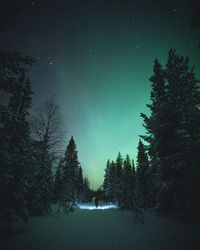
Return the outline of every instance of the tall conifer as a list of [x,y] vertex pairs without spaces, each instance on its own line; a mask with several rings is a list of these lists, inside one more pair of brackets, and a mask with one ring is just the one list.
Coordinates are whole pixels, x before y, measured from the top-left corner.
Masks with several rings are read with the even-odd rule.
[[154,70],[154,76],[149,79],[153,82],[151,96],[152,104],[147,106],[151,109],[151,114],[149,118],[143,114],[145,128],[147,129],[147,136],[143,136],[149,143],[149,153],[151,157],[151,163],[154,188],[153,190],[157,192],[156,198],[159,209],[162,213],[178,218],[184,218],[192,216],[194,210],[197,211],[200,203],[197,194],[200,190],[200,186],[198,180],[200,177],[200,172],[198,166],[200,160],[198,152],[200,145],[200,112],[199,108],[200,102],[200,96],[198,84],[199,81],[195,79],[194,68],[189,67],[189,58],[178,55],[175,50],[171,49],[169,53],[168,61],[164,70],[155,59]]
[[0,90],[1,90],[9,94],[8,106],[0,105],[0,142],[1,140],[0,151],[1,164],[0,171],[0,180],[1,184],[0,189],[0,211],[2,216],[8,223],[9,229],[13,221],[19,218],[27,219],[28,212],[27,205],[27,193],[28,188],[27,177],[30,164],[31,155],[29,149],[31,145],[29,133],[29,126],[25,116],[29,115],[28,110],[31,106],[32,102],[32,93],[29,79],[26,75],[28,70],[28,66],[32,65],[34,61],[31,57],[24,57],[21,53],[17,52],[10,53],[0,52]]

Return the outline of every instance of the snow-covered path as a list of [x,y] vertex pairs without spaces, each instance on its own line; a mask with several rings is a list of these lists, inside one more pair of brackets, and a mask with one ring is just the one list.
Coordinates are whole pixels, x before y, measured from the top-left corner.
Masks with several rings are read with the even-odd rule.
[[154,216],[147,212],[145,214],[143,223],[136,221],[133,213],[116,209],[99,210],[76,209],[75,212],[66,215],[39,217],[31,219],[28,224],[20,228],[19,232],[15,235],[1,238],[1,246],[5,245],[1,250],[68,250],[154,250],[196,250],[200,249],[198,230],[199,225],[187,225],[179,223],[176,223],[169,219],[161,219]]

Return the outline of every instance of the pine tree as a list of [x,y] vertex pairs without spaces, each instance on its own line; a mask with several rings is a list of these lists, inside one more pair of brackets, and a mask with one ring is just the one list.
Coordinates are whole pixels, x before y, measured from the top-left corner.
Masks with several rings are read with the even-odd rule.
[[139,140],[138,148],[137,163],[137,200],[139,205],[143,208],[149,207],[148,206],[149,194],[148,179],[148,175],[147,177],[149,165],[148,158],[145,148],[145,147],[141,140]]
[[73,202],[77,201],[77,174],[80,166],[79,164],[78,157],[78,153],[76,149],[76,145],[74,140],[72,136],[67,147],[64,158],[63,175],[63,198],[63,202],[71,201]]
[[122,157],[120,153],[119,152],[115,164],[112,160],[111,164],[109,160],[107,162],[107,166],[105,170],[105,175],[103,187],[104,189],[105,195],[110,201],[117,202],[120,204],[122,203],[123,197],[122,199],[123,179],[122,169],[123,165],[123,161]]
[[148,178],[151,196],[150,204],[155,204],[156,196],[157,198],[157,193],[160,188],[160,184],[159,172],[162,168],[160,166],[161,162],[160,159],[161,155],[166,150],[164,143],[170,135],[170,131],[166,130],[165,126],[168,122],[168,117],[171,111],[171,107],[168,105],[166,85],[166,73],[162,66],[156,58],[154,64],[154,69],[153,67],[154,75],[149,79],[152,83],[151,100],[152,104],[146,106],[151,109],[151,116],[148,118],[145,114],[141,114],[144,120],[144,126],[147,131],[147,135],[141,136],[145,141],[149,143],[149,146],[147,146],[150,159],[150,163],[151,167],[148,171],[149,178]]
[[122,182],[122,186],[121,207],[129,209],[132,209],[133,205],[134,196],[134,183],[133,172],[129,155],[127,153],[125,161],[124,162]]
[[29,150],[30,146],[29,125],[26,119],[28,114],[28,110],[31,106],[32,102],[32,93],[29,79],[27,78],[26,74],[28,70],[28,66],[32,65],[34,61],[31,57],[25,57],[19,52],[0,52],[0,89],[9,95],[8,106],[0,105],[0,139],[1,143],[0,150],[1,165],[0,172],[0,180],[1,184],[0,191],[0,210],[1,214],[8,224],[8,229],[10,229],[12,222],[20,217],[26,221],[28,217],[27,204],[27,192],[28,188],[27,179],[27,174],[30,163],[31,154]]
[[116,165],[112,160],[111,164],[109,160],[107,162],[107,167],[105,171],[106,171],[104,182],[104,189],[105,195],[109,201],[116,202],[117,200],[117,191],[118,187],[117,182],[117,174]]
[[131,170],[132,168],[132,184],[134,189],[135,189],[136,181],[136,173],[134,160],[132,158]]
[[110,178],[109,179],[110,169],[110,161],[108,158],[105,171],[103,186],[104,191],[106,196],[108,197],[109,190],[109,186],[110,182],[109,184]]
[[65,152],[64,157],[60,159],[57,169],[56,173],[54,186],[55,200],[65,211],[72,208],[73,205],[78,202],[86,202],[90,201],[91,197],[91,191],[89,186],[89,182],[87,178],[83,178],[83,171],[78,160],[78,151],[76,150],[76,146],[73,136],[71,138]]
[[167,106],[167,102],[165,84],[165,72],[162,68],[161,64],[159,63],[157,59],[155,59],[154,64],[154,75],[149,79],[152,83],[151,99],[152,103],[150,106],[148,103],[147,107],[151,109],[151,115],[149,119],[145,114],[141,113],[142,118],[143,116],[144,122],[144,127],[145,127],[147,131],[147,135],[145,136],[140,136],[145,140],[151,145],[147,148],[149,149],[149,154],[151,158],[151,165],[155,167],[157,164],[156,160],[159,158],[158,152],[162,146],[161,134],[165,134],[167,132],[159,125],[162,123],[166,123],[167,116],[170,111],[169,107]]
[[130,186],[132,183],[132,173],[133,175],[132,170],[131,163],[129,155],[127,154],[125,159],[124,162],[123,174],[126,180],[127,180],[127,184]]
[[77,194],[78,200],[77,198],[78,202],[79,202],[83,201],[84,197],[83,182],[83,171],[81,166],[79,166],[77,170],[78,170],[77,175],[77,185],[76,183]]
[[154,188],[157,192],[156,198],[158,205],[160,211],[173,217],[180,218],[188,217],[195,210],[197,215],[198,206],[199,202],[197,193],[200,189],[198,180],[200,176],[200,172],[198,166],[199,160],[199,154],[197,154],[200,144],[200,131],[199,127],[200,121],[200,113],[199,108],[200,96],[196,79],[194,73],[194,68],[189,68],[189,58],[177,55],[175,50],[170,49],[168,61],[164,70],[160,67],[158,67],[159,63],[155,60],[154,71],[155,75],[149,79],[153,82],[152,87],[152,96],[151,94],[152,104],[148,106],[151,110],[151,114],[149,118],[142,114],[148,135],[144,137],[149,143],[149,151],[151,158],[152,173]]
[[[199,108],[200,100],[200,94],[198,84],[199,81],[196,80],[194,72],[194,67],[190,69],[189,62],[189,58],[178,55],[175,50],[170,50],[168,61],[166,66],[167,92],[168,101],[173,108],[171,114],[168,118],[168,122],[167,126],[171,131],[171,136],[168,140],[167,154],[162,155],[164,168],[161,174],[161,178],[164,184],[165,184],[163,190],[161,187],[159,195],[160,208],[165,210],[174,216],[182,218],[190,216],[193,216],[192,213],[198,215],[198,205],[200,202],[198,191],[200,191],[200,185],[198,180],[200,177],[199,163],[200,157],[197,153],[200,147],[200,112]],[[173,191],[173,195],[168,195]],[[168,202],[164,201],[165,197]],[[171,145],[168,144],[172,141]]]
[[122,198],[122,175],[123,161],[122,157],[120,152],[119,151],[116,161],[116,180],[115,184],[116,200],[118,201],[119,205],[120,205]]

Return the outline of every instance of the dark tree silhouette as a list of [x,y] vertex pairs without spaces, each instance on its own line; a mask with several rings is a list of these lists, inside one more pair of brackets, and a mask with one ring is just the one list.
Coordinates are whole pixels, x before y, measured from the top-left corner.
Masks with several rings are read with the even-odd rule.
[[154,191],[157,190],[156,201],[161,212],[176,218],[182,218],[197,216],[200,202],[198,193],[200,189],[199,181],[196,180],[200,178],[200,171],[198,167],[200,159],[198,152],[200,145],[200,112],[199,108],[200,100],[200,96],[198,82],[195,77],[194,68],[189,68],[189,58],[178,55],[172,48],[169,52],[169,57],[166,65],[166,69],[163,69],[156,59],[154,66],[154,76],[149,79],[153,82],[151,96],[152,104],[147,106],[151,109],[151,114],[149,118],[143,114],[145,128],[147,129],[147,136],[142,136],[149,144],[149,154],[151,158],[151,164],[153,173],[154,187]]
[[19,52],[0,52],[0,90],[8,94],[8,106],[0,105],[0,152],[1,165],[0,170],[0,183],[1,181],[0,190],[0,212],[3,217],[8,223],[9,229],[14,220],[21,218],[26,221],[28,217],[27,204],[27,195],[28,185],[26,179],[27,179],[28,169],[30,165],[31,154],[29,150],[31,146],[29,132],[29,125],[26,119],[28,114],[28,110],[31,106],[32,102],[32,93],[29,79],[26,75],[28,70],[28,67],[33,64],[34,60],[30,57],[25,57]]
[[136,193],[137,201],[140,207],[145,208],[149,206],[149,191],[150,193],[149,186],[148,178],[149,168],[149,163],[148,158],[145,147],[141,140],[139,140],[138,149],[137,162],[137,166],[136,185]]
[[32,136],[34,140],[39,141],[42,145],[43,143],[43,148],[47,150],[49,153],[50,158],[53,163],[53,160],[58,158],[58,155],[60,155],[60,148],[61,148],[63,144],[64,132],[62,126],[62,121],[59,106],[57,105],[55,97],[51,97],[35,110],[35,116],[34,114],[31,120],[31,124]]
[[103,185],[105,194],[109,201],[116,202],[117,200],[117,191],[119,184],[118,186],[119,180],[119,178],[117,178],[117,174],[116,165],[112,160],[111,164],[109,160],[107,162],[107,166],[105,172],[106,172],[105,175],[104,183]]
[[124,160],[123,168],[122,185],[121,203],[121,207],[128,209],[132,209],[134,205],[135,195],[135,169],[133,170],[131,165],[131,161],[129,155],[127,154],[125,159]]

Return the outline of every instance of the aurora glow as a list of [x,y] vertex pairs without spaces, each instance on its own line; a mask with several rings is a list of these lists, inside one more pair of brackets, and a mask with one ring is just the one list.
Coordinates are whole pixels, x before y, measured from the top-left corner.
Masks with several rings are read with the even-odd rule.
[[[196,65],[196,71],[198,78],[200,69],[198,42],[198,33],[190,28],[190,21],[192,10],[188,0],[151,1],[147,0],[130,1],[118,0],[78,0],[74,1],[64,0],[35,1],[33,6],[31,2],[22,0],[23,4],[19,9],[18,17],[15,17],[16,22],[9,21],[3,16],[6,11],[2,11],[1,20],[5,22],[4,29],[0,30],[0,35],[5,38],[0,41],[1,49],[17,49],[36,58],[36,64],[31,75],[31,80],[35,94],[33,98],[34,106],[43,102],[46,98],[55,93],[65,121],[67,133],[66,144],[73,134],[79,153],[79,159],[83,168],[84,174],[88,177],[93,188],[98,188],[103,182],[104,171],[107,159],[115,160],[119,151],[124,157],[127,153],[136,161],[138,139],[140,134],[144,134],[140,112],[149,113],[145,105],[149,103],[150,89],[149,78],[152,74],[153,62],[156,57],[165,65],[169,48],[176,48],[178,53],[190,55],[191,65]],[[11,6],[15,11],[17,2],[8,0],[7,11],[11,15]]]
[[[172,47],[177,48],[178,52],[191,55],[192,64],[199,65],[197,53],[195,55],[197,38],[187,23],[187,20],[183,20],[182,15],[190,16],[186,4],[177,9],[176,13],[173,11],[175,3],[168,1],[166,5],[162,1],[158,6],[157,12],[153,6],[147,6],[151,9],[141,7],[139,1],[136,1],[136,9],[131,11],[114,13],[103,13],[100,21],[96,23],[87,21],[84,25],[80,20],[77,23],[77,27],[80,31],[80,39],[76,44],[71,46],[71,51],[66,45],[65,49],[67,51],[63,60],[65,63],[56,68],[56,73],[58,78],[59,94],[59,99],[63,114],[65,114],[70,126],[70,133],[74,135],[79,152],[79,157],[83,167],[84,172],[89,178],[93,188],[97,188],[103,181],[105,165],[108,158],[115,160],[119,150],[124,157],[127,153],[136,160],[138,139],[138,135],[144,133],[140,112],[149,113],[145,105],[149,103],[150,91],[150,84],[148,80],[152,73],[153,63],[155,56],[165,64],[168,54],[168,50]],[[98,20],[98,15],[97,10],[93,13],[87,13],[88,18],[95,15]],[[76,53],[71,61],[67,60],[73,50]]]

